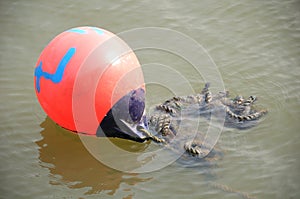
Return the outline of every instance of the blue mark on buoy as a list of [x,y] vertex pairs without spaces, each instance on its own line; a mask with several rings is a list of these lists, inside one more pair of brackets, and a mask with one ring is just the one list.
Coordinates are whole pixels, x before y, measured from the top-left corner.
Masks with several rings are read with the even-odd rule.
[[93,30],[100,35],[104,34],[104,31],[98,28],[94,27],[92,27]]
[[[67,32],[71,32],[79,34],[87,34],[88,32],[86,30],[78,28],[72,28],[74,29],[67,30]],[[89,29],[91,29],[100,35],[104,34],[104,31],[96,27],[89,27]]]
[[42,60],[40,63],[36,68],[35,70],[36,82],[36,88],[39,93],[40,91],[40,78],[43,77],[46,79],[48,79],[54,83],[58,83],[61,82],[64,72],[65,69],[68,63],[75,53],[76,52],[76,48],[70,48],[64,56],[60,62],[54,74],[51,74],[47,72],[43,71],[42,66]]
[[86,34],[87,32],[85,30],[77,28],[74,28],[67,31],[68,32],[72,32],[80,34]]

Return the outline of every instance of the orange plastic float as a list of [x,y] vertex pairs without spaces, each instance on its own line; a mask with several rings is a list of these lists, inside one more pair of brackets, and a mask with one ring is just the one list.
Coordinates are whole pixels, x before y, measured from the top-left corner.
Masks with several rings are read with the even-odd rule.
[[[99,127],[103,126],[110,136],[123,137],[122,134],[134,136],[143,137],[137,133],[127,131],[133,130],[135,125],[143,120],[144,110],[145,105],[144,100],[145,91],[143,74],[138,59],[132,50],[118,37],[114,34],[106,30],[94,27],[77,27],[66,31],[55,37],[45,48],[42,52],[37,62],[34,74],[34,84],[37,97],[42,107],[48,116],[54,121],[61,126],[72,131],[93,135],[99,134]],[[112,107],[116,107],[115,112]],[[124,128],[119,125],[124,124]]]

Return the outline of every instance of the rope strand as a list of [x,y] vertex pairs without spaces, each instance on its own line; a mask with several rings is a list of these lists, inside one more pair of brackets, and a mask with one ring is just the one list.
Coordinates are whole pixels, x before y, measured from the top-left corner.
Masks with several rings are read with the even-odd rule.
[[257,199],[256,197],[252,196],[245,192],[243,192],[233,189],[233,188],[226,185],[214,182],[213,184],[211,181],[210,185],[215,188],[217,188],[225,192],[230,193],[234,193],[242,196],[243,198],[248,199]]

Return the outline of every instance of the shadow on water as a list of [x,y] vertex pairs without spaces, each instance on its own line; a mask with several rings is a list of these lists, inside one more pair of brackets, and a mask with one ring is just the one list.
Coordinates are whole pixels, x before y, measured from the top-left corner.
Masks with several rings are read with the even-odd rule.
[[[44,129],[40,132],[43,138],[35,143],[39,146],[39,157],[41,166],[49,169],[51,176],[50,185],[66,185],[70,188],[78,189],[79,188],[85,188],[89,187],[89,190],[84,194],[93,194],[103,192],[112,195],[117,191],[122,183],[125,183],[129,185],[133,185],[150,180],[150,178],[139,178],[137,174],[131,174],[118,171],[110,168],[104,165],[93,157],[86,149],[82,143],[78,135],[70,132],[56,125],[48,116],[40,125]],[[124,191],[130,191],[129,189]]]

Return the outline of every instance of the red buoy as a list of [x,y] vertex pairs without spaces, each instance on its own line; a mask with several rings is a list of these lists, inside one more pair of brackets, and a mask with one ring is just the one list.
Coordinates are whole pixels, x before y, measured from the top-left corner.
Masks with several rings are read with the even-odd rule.
[[48,116],[58,124],[67,129],[74,131],[92,135],[96,135],[97,128],[106,115],[117,102],[123,97],[134,90],[139,89],[144,89],[144,80],[142,71],[137,57],[127,44],[114,34],[106,30],[94,27],[77,27],[66,31],[55,37],[45,48],[40,55],[35,68],[34,79],[35,89],[37,97],[42,107]]

